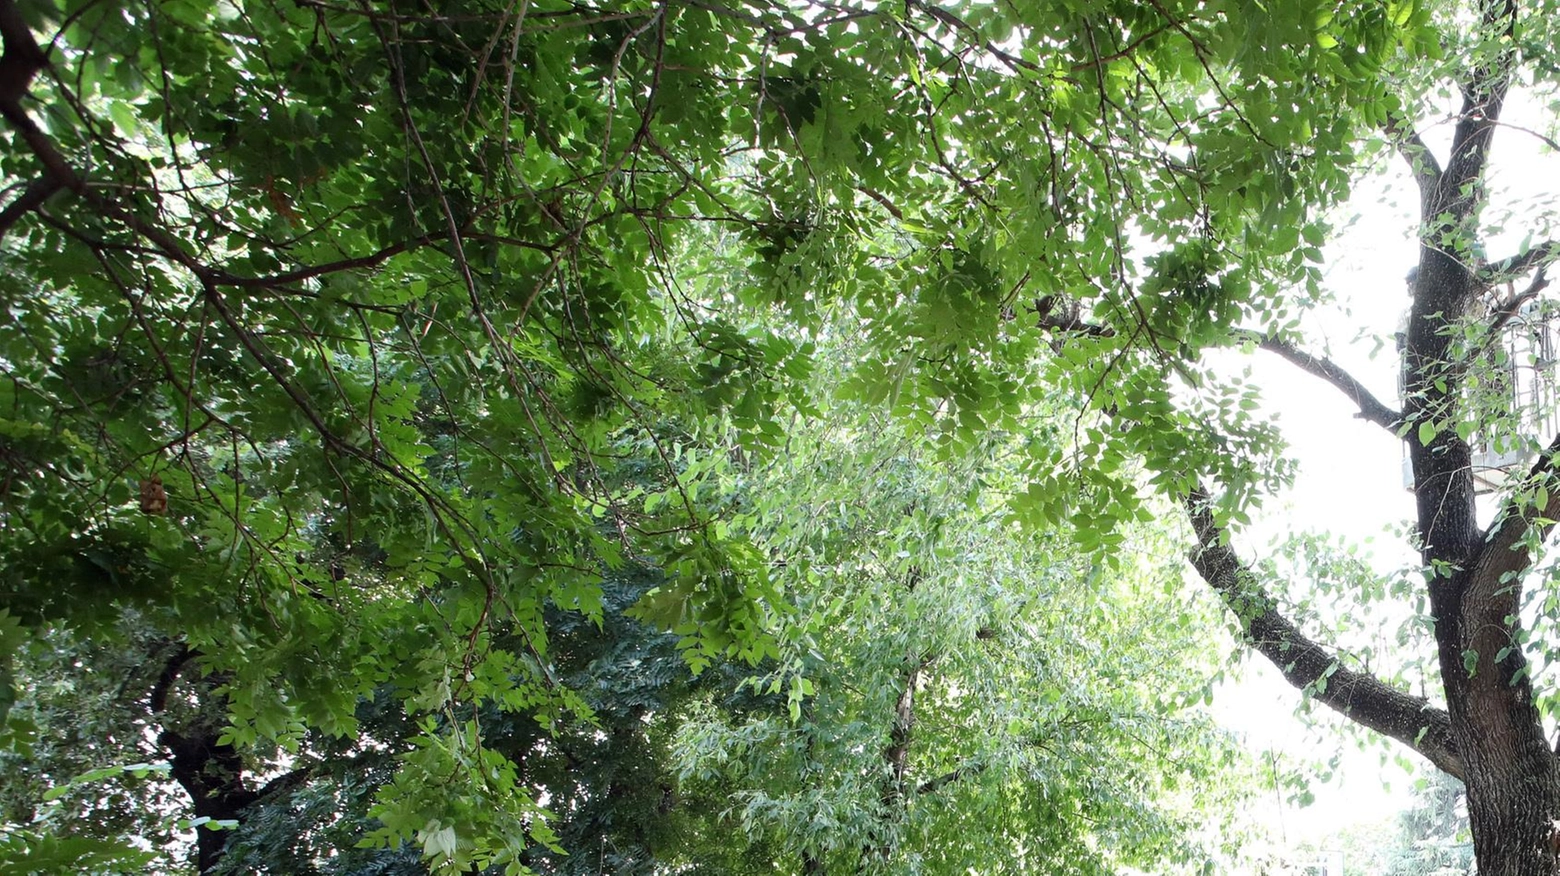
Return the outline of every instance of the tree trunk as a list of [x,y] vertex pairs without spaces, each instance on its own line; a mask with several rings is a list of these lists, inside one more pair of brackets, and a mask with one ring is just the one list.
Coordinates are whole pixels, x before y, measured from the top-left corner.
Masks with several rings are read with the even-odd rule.
[[[1553,820],[1560,811],[1560,774],[1533,702],[1527,664],[1520,647],[1511,646],[1515,623],[1507,623],[1505,614],[1492,624],[1483,594],[1513,589],[1510,584],[1480,579],[1491,574],[1486,563],[1478,563],[1466,572],[1453,576],[1448,592],[1461,597],[1459,630],[1438,633],[1441,666],[1456,743],[1463,755],[1464,781],[1479,873],[1494,876],[1547,876],[1557,873]],[[1484,551],[1498,545],[1499,541],[1485,544]],[[1516,611],[1515,607],[1501,607],[1494,611]]]
[[[1549,813],[1557,811],[1560,793],[1551,764],[1526,759],[1507,751],[1505,757],[1471,759],[1467,788],[1468,809],[1474,840],[1475,855],[1481,876],[1550,876],[1557,872],[1553,828]],[[1543,761],[1553,761],[1552,757],[1544,756]]]
[[[159,736],[159,742],[170,751],[171,775],[190,795],[194,817],[222,821],[238,821],[259,795],[247,788],[243,780],[241,759],[233,746],[218,744],[218,733],[216,727],[202,726],[197,733],[182,733],[166,730]],[[229,831],[213,829],[203,823],[196,828],[197,873],[203,874],[216,873],[225,851]]]
[[[1420,260],[1410,279],[1412,302],[1403,352],[1404,397],[1402,414],[1390,412],[1332,364],[1296,353],[1287,357],[1351,394],[1365,418],[1405,436],[1414,477],[1419,542],[1447,710],[1400,692],[1360,671],[1341,666],[1333,653],[1302,635],[1229,547],[1200,489],[1188,498],[1188,509],[1201,546],[1193,563],[1240,619],[1247,638],[1295,684],[1329,707],[1413,747],[1464,783],[1480,876],[1555,876],[1558,872],[1556,818],[1560,816],[1560,775],[1536,708],[1529,668],[1522,651],[1521,588],[1532,563],[1531,551],[1560,518],[1560,498],[1537,498],[1560,493],[1560,435],[1530,469],[1488,532],[1477,523],[1472,449],[1455,426],[1487,427],[1466,404],[1469,373],[1518,306],[1546,285],[1541,269],[1560,254],[1560,242],[1545,243],[1498,263],[1484,262],[1478,227],[1489,151],[1516,62],[1517,7],[1513,0],[1481,0],[1480,29],[1488,44],[1460,85],[1463,101],[1444,166],[1413,129],[1411,119],[1390,119],[1385,127],[1408,164],[1420,193]],[[1490,290],[1537,268],[1530,290],[1493,303]]]
[[[182,645],[168,658],[150,693],[151,710],[166,724],[157,740],[169,753],[171,777],[189,794],[194,817],[222,821],[239,821],[246,809],[264,794],[249,788],[244,778],[242,757],[232,745],[220,743],[222,708],[208,700],[218,681],[205,674],[191,682],[197,700],[192,717],[176,726],[168,718],[170,690],[199,654]],[[223,856],[229,832],[202,824],[196,827],[196,867],[199,874],[217,873]],[[290,774],[281,781],[293,779],[294,774]]]
[[[1507,48],[1470,73],[1463,89],[1464,102],[1445,167],[1439,168],[1416,136],[1409,143],[1419,154],[1410,157],[1421,192],[1421,250],[1404,358],[1406,421],[1436,426],[1436,435],[1428,442],[1409,440],[1421,542],[1440,667],[1456,747],[1460,751],[1479,872],[1485,876],[1551,876],[1556,873],[1552,821],[1560,812],[1560,783],[1537,709],[1520,635],[1521,583],[1531,564],[1528,544],[1548,531],[1541,518],[1553,516],[1552,509],[1509,504],[1488,533],[1476,520],[1471,448],[1449,425],[1472,418],[1463,408],[1467,372],[1475,366],[1476,352],[1456,345],[1459,330],[1470,320],[1483,320],[1485,309],[1472,306],[1490,295],[1491,278],[1484,274],[1477,228],[1489,152],[1517,56]],[[1511,0],[1485,0],[1481,7],[1483,28],[1491,38],[1513,42],[1517,9]],[[1527,475],[1533,485],[1549,480],[1553,465],[1545,454]]]

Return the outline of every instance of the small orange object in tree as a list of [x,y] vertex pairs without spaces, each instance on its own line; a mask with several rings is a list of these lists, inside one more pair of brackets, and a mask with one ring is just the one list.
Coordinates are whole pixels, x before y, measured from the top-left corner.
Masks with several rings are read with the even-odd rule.
[[161,516],[166,512],[168,503],[167,495],[159,475],[154,475],[142,482],[140,488],[140,509],[143,514]]

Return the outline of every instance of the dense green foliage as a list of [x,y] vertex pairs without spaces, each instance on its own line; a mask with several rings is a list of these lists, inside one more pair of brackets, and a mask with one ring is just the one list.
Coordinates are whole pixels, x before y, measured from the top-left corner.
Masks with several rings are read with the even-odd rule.
[[[0,0],[0,101],[9,137],[0,146],[0,595],[5,638],[34,643],[2,673],[24,696],[0,705],[16,738],[76,707],[120,728],[121,763],[160,760],[191,799],[201,868],[234,853],[283,871],[417,868],[632,872],[681,853],[726,871],[865,867],[961,873],[966,866],[1164,867],[1198,858],[1183,807],[1215,804],[1220,762],[1196,752],[1206,728],[1182,707],[1204,687],[1206,617],[1179,596],[1153,516],[1213,482],[1221,524],[1291,473],[1250,386],[1200,364],[1203,349],[1288,336],[1318,290],[1324,211],[1346,195],[1363,132],[1391,126],[1421,93],[1402,79],[1486,50],[1443,42],[1428,6],[1395,0],[1327,6],[1186,0],[953,4],[628,2],[265,3],[158,0],[138,5]],[[27,781],[7,782],[8,821],[28,822],[42,788],[118,756],[14,745]],[[102,839],[167,832],[174,813],[141,798],[134,822],[103,824]],[[95,681],[56,692],[80,652]],[[706,795],[713,815],[690,817],[678,794]],[[966,832],[965,812],[987,812],[986,833]]]
[[[624,614],[662,575],[650,568],[606,577],[601,622],[556,607],[544,613],[553,673],[592,708],[590,717],[544,726],[533,718],[488,707],[476,714],[486,748],[516,764],[523,785],[545,802],[560,855],[533,845],[521,861],[541,873],[770,872],[822,867],[879,872],[1029,871],[1039,865],[1110,873],[1131,862],[1161,872],[1228,858],[1237,834],[1223,830],[1238,821],[1231,749],[1187,704],[1205,696],[1209,655],[1201,644],[1162,642],[1165,624],[1207,625],[1207,616],[1184,605],[1184,586],[1141,561],[1093,562],[1057,536],[1014,527],[987,490],[1001,488],[1012,449],[996,445],[956,466],[918,447],[906,434],[837,409],[828,429],[794,429],[789,454],[747,471],[746,488],[797,510],[791,515],[740,513],[728,518],[771,552],[797,611],[777,629],[780,657],[754,668],[720,661],[693,679],[672,636]],[[353,848],[376,824],[367,811],[421,731],[387,688],[357,707],[358,729],[350,740],[308,733],[291,756],[255,747],[246,754],[249,775],[275,774],[228,834],[221,872],[352,874],[425,872],[414,849]],[[124,642],[87,656],[64,635],[23,653],[24,698],[13,713],[61,743],[18,753],[0,788],[21,806],[38,798],[37,780],[83,772],[93,764],[157,760],[161,744],[145,727],[189,724],[192,715],[149,714],[143,694],[171,659],[167,643],[127,629]],[[125,781],[114,769],[78,782],[48,823],[103,839],[140,835],[164,844],[156,866],[175,870],[181,853],[172,816],[183,808],[165,783]],[[210,686],[195,682],[186,707],[221,707]],[[105,740],[87,747],[70,734],[77,726]],[[1113,660],[1100,666],[1100,643],[1108,641]],[[1163,537],[1142,529],[1139,548]]]
[[797,609],[780,624],[781,659],[754,684],[790,699],[790,714],[709,709],[677,734],[677,762],[685,780],[734,792],[731,815],[749,841],[782,850],[819,872],[1119,873],[1130,866],[1163,873],[1222,859],[1238,837],[1236,762],[1227,740],[1187,704],[1203,699],[1218,652],[1195,635],[1165,636],[1166,630],[1211,630],[1208,602],[1188,599],[1175,561],[1160,531],[1136,526],[1118,556],[1106,558],[1083,553],[1062,534],[1015,526],[1002,498],[1018,486],[1012,467],[1023,442],[995,434],[954,460],[940,458],[909,433],[846,408],[831,410],[827,422],[792,431],[786,456],[755,476],[754,491],[780,491],[799,513],[754,515],[762,541],[786,562],[778,574]]

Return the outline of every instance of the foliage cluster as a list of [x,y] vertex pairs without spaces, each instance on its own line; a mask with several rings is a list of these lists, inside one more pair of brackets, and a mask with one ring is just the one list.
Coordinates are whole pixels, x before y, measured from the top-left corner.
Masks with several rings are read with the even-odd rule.
[[[258,854],[275,870],[520,869],[632,871],[683,847],[729,867],[930,869],[1069,865],[1100,872],[1194,862],[1183,806],[1216,807],[1222,765],[1204,751],[1206,727],[1179,712],[1200,690],[1206,619],[1179,594],[1154,512],[1185,504],[1201,544],[1199,568],[1235,611],[1243,633],[1327,702],[1374,682],[1297,634],[1227,546],[1223,530],[1292,473],[1251,385],[1201,361],[1209,347],[1259,344],[1344,387],[1348,380],[1293,346],[1301,315],[1319,294],[1325,210],[1346,196],[1364,132],[1403,133],[1435,76],[1501,68],[1516,38],[1454,35],[1458,12],[1407,0],[1325,5],[1193,0],[967,3],[453,1],[435,9],[402,2],[0,0],[0,178],[0,636],[33,644],[0,667],[26,699],[0,708],[13,751],[40,759],[7,784],[9,817],[34,826],[38,790],[104,761],[87,749],[28,748],[28,722],[51,727],[72,707],[105,720],[132,764],[167,758],[169,775],[190,797],[199,869]],[[1416,401],[1403,416],[1363,412],[1427,447],[1465,438],[1451,408]],[[161,831],[163,785],[82,842]],[[1465,252],[1472,211],[1455,199],[1426,229],[1445,251]],[[7,830],[10,846],[67,841],[32,826]],[[1459,764],[1439,732],[1425,745],[1449,770]],[[1449,395],[1415,371],[1411,400]],[[1428,726],[1377,727],[1419,747]],[[1440,338],[1422,306],[1411,344]],[[727,802],[696,818],[677,795]],[[989,813],[985,834],[964,831],[963,812]]]

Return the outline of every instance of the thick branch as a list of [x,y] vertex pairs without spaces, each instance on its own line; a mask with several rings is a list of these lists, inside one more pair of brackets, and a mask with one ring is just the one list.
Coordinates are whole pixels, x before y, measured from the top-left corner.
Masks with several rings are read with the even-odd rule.
[[1549,285],[1544,268],[1540,268],[1526,289],[1494,305],[1487,330],[1492,337],[1518,314],[1522,306],[1532,300]]
[[1491,285],[1516,278],[1536,268],[1542,269],[1560,258],[1560,241],[1545,241],[1519,254],[1500,260],[1488,263],[1476,275],[1482,284]]
[[1481,187],[1495,128],[1499,122],[1516,59],[1513,36],[1517,12],[1515,0],[1485,0],[1481,4],[1481,23],[1484,34],[1500,47],[1490,62],[1475,69],[1466,81],[1461,83],[1464,99],[1455,128],[1448,162],[1438,181],[1436,196],[1427,200],[1425,218],[1429,220],[1447,210],[1460,219],[1472,216],[1472,204],[1482,196]]
[[[1478,65],[1460,85],[1464,97],[1444,169],[1433,188],[1421,191],[1419,272],[1415,281],[1404,350],[1405,418],[1419,423],[1455,422],[1464,399],[1451,330],[1482,290],[1474,275],[1479,259],[1476,244],[1479,208],[1485,203],[1485,172],[1490,148],[1517,58],[1512,37],[1516,13],[1514,0],[1480,0],[1482,46],[1475,53]],[[1421,551],[1426,563],[1462,564],[1480,546],[1470,446],[1455,430],[1439,429],[1425,442],[1409,442]],[[1432,610],[1437,620],[1443,675],[1454,674],[1458,660],[1448,643],[1458,637],[1444,624],[1455,623],[1456,606],[1434,594],[1445,589],[1432,586]]]
[[917,793],[923,795],[933,793],[947,786],[970,776],[979,774],[987,768],[986,761],[971,759],[961,764],[952,770],[920,783],[916,789]]
[[1359,407],[1359,417],[1394,432],[1402,422],[1402,413],[1385,405],[1348,372],[1329,360],[1306,353],[1288,342],[1269,335],[1261,335],[1254,332],[1239,332],[1238,336],[1251,340],[1260,348],[1278,355],[1310,374],[1326,381],[1340,390]]
[[[1471,563],[1472,571],[1464,598],[1464,605],[1477,606],[1485,621],[1505,625],[1505,618],[1517,615],[1521,594],[1520,579],[1532,563],[1531,549],[1546,539],[1555,526],[1556,515],[1560,513],[1560,490],[1554,482],[1557,472],[1556,457],[1560,452],[1560,436],[1556,436],[1531,467],[1519,490],[1506,504],[1497,518],[1495,526]],[[1533,491],[1543,487],[1544,504],[1536,507]]]
[[1399,154],[1407,165],[1421,192],[1427,193],[1433,190],[1442,173],[1442,167],[1411,122],[1393,113],[1383,126],[1383,130],[1394,143]]
[[149,702],[152,713],[159,716],[166,710],[168,693],[187,663],[201,656],[198,651],[191,649],[184,643],[178,643],[175,651],[164,659],[163,666],[149,693]]
[[915,722],[914,702],[915,692],[922,673],[932,661],[932,656],[928,654],[918,658],[911,658],[895,706],[894,720],[890,732],[889,744],[883,753],[891,774],[890,782],[884,789],[883,798],[885,803],[894,803],[903,798],[910,745]]
[[1357,723],[1414,748],[1438,768],[1461,779],[1464,765],[1456,750],[1447,712],[1431,705],[1428,700],[1401,692],[1366,673],[1345,668],[1330,651],[1303,635],[1294,624],[1277,611],[1275,600],[1258,585],[1253,574],[1228,544],[1224,531],[1215,521],[1206,493],[1199,488],[1184,503],[1200,545],[1192,557],[1193,565],[1237,617],[1250,644],[1278,668],[1290,685],[1311,691],[1311,697]]
[[0,4],[0,45],[4,45],[0,58],[0,105],[8,114],[13,106],[19,108],[19,102],[27,93],[33,79],[47,63],[47,57],[34,38],[20,11],[12,0],[3,0]]
[[4,46],[0,59],[0,113],[19,133],[41,162],[56,184],[86,194],[84,182],[55,147],[53,143],[27,114],[21,104],[34,78],[47,65],[47,56],[37,42],[13,0],[0,0],[0,45]]
[[0,240],[2,240],[11,227],[21,218],[41,205],[51,196],[62,188],[61,184],[51,176],[40,176],[27,185],[22,192],[0,212]]
[[[255,799],[260,800],[285,793],[289,793],[307,782],[313,775],[317,765],[310,763],[277,776],[269,781],[254,793]],[[378,756],[378,751],[372,753]]]

